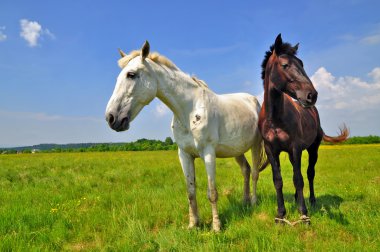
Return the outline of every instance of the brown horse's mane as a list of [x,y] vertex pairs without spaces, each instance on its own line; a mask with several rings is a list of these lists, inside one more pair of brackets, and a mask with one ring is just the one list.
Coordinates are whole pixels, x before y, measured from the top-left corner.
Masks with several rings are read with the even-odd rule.
[[[297,54],[297,50],[289,43],[283,43],[280,48],[276,48],[276,54],[278,55],[285,54],[289,55],[294,56]],[[270,46],[270,50],[268,51],[266,51],[264,59],[261,65],[262,68],[261,77],[264,80],[265,78],[265,72],[266,66],[268,62],[270,57],[275,49],[275,45],[274,44]],[[263,81],[263,86],[264,84],[264,82]]]

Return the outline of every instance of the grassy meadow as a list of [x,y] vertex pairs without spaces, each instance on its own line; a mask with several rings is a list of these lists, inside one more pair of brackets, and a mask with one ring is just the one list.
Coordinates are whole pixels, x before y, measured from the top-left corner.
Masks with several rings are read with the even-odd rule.
[[[188,206],[184,179],[176,151],[79,153],[47,153],[12,155],[0,155],[0,251],[206,251],[380,251],[380,145],[350,145],[346,146],[321,146],[317,163],[315,185],[317,205],[313,210],[308,203],[312,224],[293,227],[273,224],[276,211],[276,200],[270,167],[261,173],[258,186],[259,204],[253,207],[242,205],[243,178],[239,168],[233,159],[217,159],[217,184],[219,195],[218,207],[223,229],[219,234],[211,231],[211,209],[206,194],[207,182],[205,169],[200,160],[196,161],[198,206],[202,225],[194,230],[188,230]],[[281,158],[285,200],[289,220],[295,220],[299,217],[293,195],[292,169],[285,153]],[[306,177],[307,152],[303,156],[303,172],[305,180],[305,194],[308,200],[308,185]]]

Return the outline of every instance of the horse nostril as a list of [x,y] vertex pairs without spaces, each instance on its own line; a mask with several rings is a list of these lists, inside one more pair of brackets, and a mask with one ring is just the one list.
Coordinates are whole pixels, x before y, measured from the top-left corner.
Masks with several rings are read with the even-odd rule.
[[121,125],[125,126],[123,127],[127,127],[127,126],[129,122],[129,117],[128,116],[124,118],[123,118],[121,122]]
[[308,101],[311,102],[313,97],[312,93],[308,93],[307,98]]
[[109,113],[106,118],[107,122],[108,120],[109,125],[113,125],[115,122],[115,117],[110,113]]
[[306,102],[310,103],[311,104],[315,104],[317,100],[318,94],[318,92],[311,92],[307,94],[306,98]]

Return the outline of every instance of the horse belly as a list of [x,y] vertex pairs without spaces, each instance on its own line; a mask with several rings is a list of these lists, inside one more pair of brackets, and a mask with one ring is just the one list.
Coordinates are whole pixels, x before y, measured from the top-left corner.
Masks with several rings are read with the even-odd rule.
[[216,157],[223,158],[240,156],[241,155],[248,151],[252,146],[253,144],[253,142],[247,142],[245,143],[236,145],[232,144],[218,144],[216,147]]
[[259,114],[261,107],[256,97],[245,93],[237,93],[235,94],[220,95],[218,107],[221,112],[219,120],[220,121],[219,128],[219,149],[224,150],[220,152],[229,152],[234,153],[234,155],[243,153],[252,148],[254,141],[260,134],[258,130],[258,124]]
[[219,139],[216,148],[216,157],[235,157],[243,154],[253,147],[255,138],[259,132],[255,130],[253,124],[249,127],[245,127],[242,125],[240,129],[235,131],[224,132],[220,132]]
[[219,125],[219,139],[216,148],[216,155],[219,157],[235,157],[243,154],[253,147],[255,138],[257,138],[260,134],[257,127],[257,123],[258,119],[257,112],[248,108],[244,109],[240,108],[240,110],[234,110],[237,112],[230,114],[228,118],[224,118]]

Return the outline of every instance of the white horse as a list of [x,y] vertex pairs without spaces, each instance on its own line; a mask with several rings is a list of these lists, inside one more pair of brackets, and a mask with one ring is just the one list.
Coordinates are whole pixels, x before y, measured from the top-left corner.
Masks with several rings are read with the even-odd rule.
[[[169,60],[157,53],[149,53],[150,47],[147,40],[140,51],[133,51],[128,55],[120,50],[121,58],[118,63],[122,69],[118,77],[115,88],[106,108],[106,119],[110,127],[116,131],[123,131],[129,129],[130,123],[144,107],[157,97],[170,108],[174,115],[172,126],[173,135],[178,145],[178,153],[181,165],[186,179],[189,204],[189,228],[197,226],[199,221],[196,198],[194,159],[199,157],[204,161],[208,176],[208,198],[211,203],[213,220],[213,230],[220,231],[220,223],[217,210],[218,196],[215,179],[215,157],[234,157],[241,168],[244,178],[244,202],[249,203],[255,203],[257,199],[256,194],[256,186],[259,175],[259,170],[267,164],[266,157],[264,153],[261,135],[257,127],[260,105],[254,96],[242,93],[218,95],[211,91],[204,82],[184,73]],[[251,148],[253,163],[253,170],[252,174],[253,186],[253,195],[250,199],[250,177],[251,169],[244,155]]]

